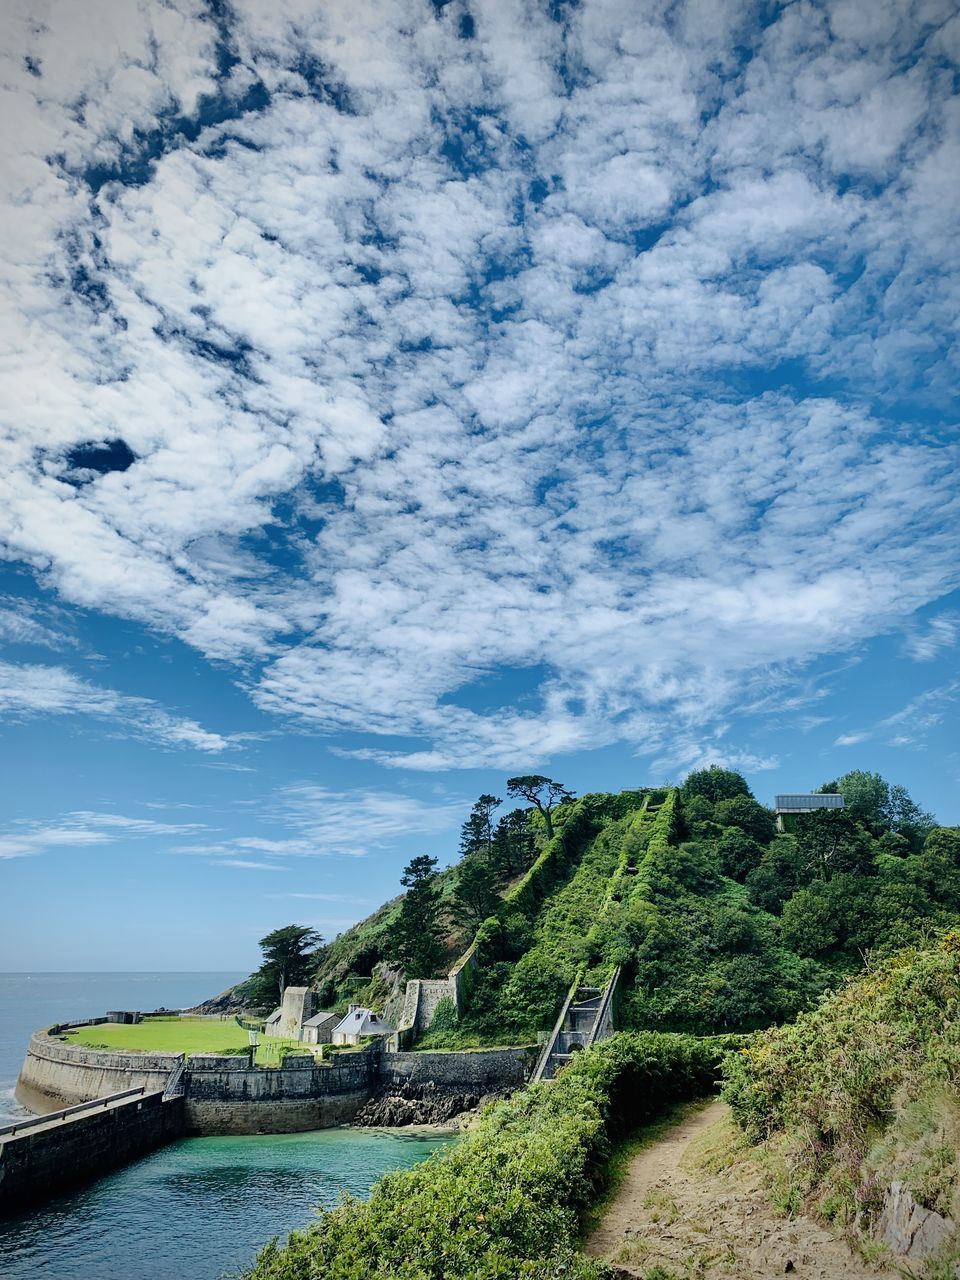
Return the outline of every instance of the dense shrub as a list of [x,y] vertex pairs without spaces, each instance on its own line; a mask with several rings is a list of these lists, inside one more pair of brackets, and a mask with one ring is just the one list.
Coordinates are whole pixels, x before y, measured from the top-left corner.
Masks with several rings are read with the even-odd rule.
[[554,1083],[534,1086],[487,1110],[480,1123],[455,1146],[409,1170],[388,1175],[375,1185],[368,1204],[349,1198],[340,1207],[322,1214],[316,1224],[292,1235],[286,1245],[271,1243],[260,1255],[247,1280],[521,1280],[597,1280],[610,1272],[576,1252],[579,1222],[602,1181],[612,1139],[657,1116],[668,1104],[711,1091],[724,1042],[703,1042],[676,1035],[620,1035],[582,1054]]
[[[753,1139],[770,1141],[791,1173],[795,1203],[808,1198],[826,1215],[846,1223],[877,1208],[876,1189],[899,1177],[923,1205],[954,1216],[960,1206],[960,1177],[955,1159],[960,1109],[960,933],[947,933],[937,946],[900,952],[875,969],[851,980],[792,1025],[774,1029],[724,1061],[724,1094],[738,1122]],[[941,1159],[944,1143],[955,1152],[950,1160]]]

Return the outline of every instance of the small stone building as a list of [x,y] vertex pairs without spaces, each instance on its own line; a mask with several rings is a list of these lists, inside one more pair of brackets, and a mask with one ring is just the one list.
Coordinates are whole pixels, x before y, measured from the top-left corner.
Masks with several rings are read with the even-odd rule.
[[303,1025],[301,1040],[307,1044],[323,1044],[331,1042],[334,1028],[340,1020],[339,1015],[329,1011],[320,1011],[305,1021]]
[[395,1029],[387,1025],[376,1013],[369,1009],[351,1005],[346,1016],[332,1028],[332,1044],[337,1045],[359,1045],[364,1037],[392,1035]]
[[281,1006],[266,1019],[264,1031],[264,1035],[292,1039],[301,1039],[301,1029],[313,1014],[316,997],[314,992],[305,987],[287,987],[284,991]]

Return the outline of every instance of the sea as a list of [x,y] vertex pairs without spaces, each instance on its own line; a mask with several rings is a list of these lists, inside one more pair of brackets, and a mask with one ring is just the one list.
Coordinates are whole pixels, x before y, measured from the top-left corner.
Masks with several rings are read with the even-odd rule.
[[[0,1279],[11,1280],[45,1277],[51,1280],[181,1280],[188,1271],[192,1280],[226,1280],[250,1265],[262,1244],[309,1224],[318,1208],[334,1206],[345,1191],[362,1197],[383,1173],[412,1165],[451,1142],[451,1136],[427,1130],[369,1130],[344,1127],[305,1134],[183,1139],[80,1188],[59,1195],[34,1210],[0,1218]],[[222,991],[245,975],[234,973],[143,973],[0,973],[0,1125],[25,1112],[14,1101],[13,1090],[30,1034],[54,1021],[92,1017],[109,1009],[187,1008]]]

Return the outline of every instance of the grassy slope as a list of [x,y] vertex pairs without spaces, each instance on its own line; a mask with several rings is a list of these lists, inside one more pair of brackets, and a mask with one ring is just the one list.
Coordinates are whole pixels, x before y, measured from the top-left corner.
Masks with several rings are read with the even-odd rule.
[[[792,1025],[768,1031],[749,1048],[731,1055],[725,1066],[725,1094],[739,1123],[762,1147],[776,1173],[780,1201],[787,1210],[809,1205],[827,1218],[846,1226],[876,1222],[886,1187],[894,1180],[903,1181],[921,1205],[960,1222],[960,932],[945,934],[936,946],[900,952],[875,969],[852,980]],[[960,1262],[960,1239],[956,1241],[954,1260]]]

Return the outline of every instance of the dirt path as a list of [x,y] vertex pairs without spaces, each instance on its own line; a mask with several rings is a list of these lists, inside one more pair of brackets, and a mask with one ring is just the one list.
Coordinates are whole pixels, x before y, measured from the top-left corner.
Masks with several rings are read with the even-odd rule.
[[621,1276],[668,1280],[765,1280],[788,1273],[798,1280],[897,1280],[895,1272],[871,1270],[826,1230],[804,1217],[788,1219],[776,1216],[762,1188],[761,1173],[744,1153],[737,1154],[726,1106],[713,1101],[680,1122],[656,1144],[639,1152],[631,1163],[615,1197],[584,1248],[592,1256],[606,1259],[620,1269]]

